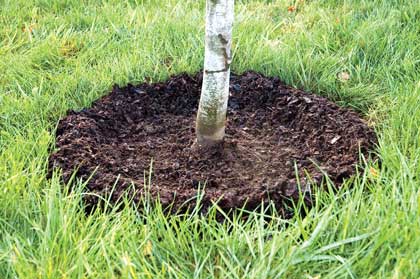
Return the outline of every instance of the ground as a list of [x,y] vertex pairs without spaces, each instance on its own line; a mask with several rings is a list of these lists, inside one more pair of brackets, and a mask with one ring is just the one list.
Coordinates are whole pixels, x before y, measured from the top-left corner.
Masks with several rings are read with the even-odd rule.
[[[174,213],[185,212],[190,208],[197,208],[196,197],[202,193],[200,201],[200,212],[204,214],[216,201],[219,208],[228,214],[238,208],[252,211],[260,207],[262,202],[267,206],[271,202],[280,216],[288,217],[295,212],[286,209],[292,201],[297,202],[302,197],[307,206],[311,206],[312,192],[327,189],[322,181],[327,178],[338,189],[342,182],[355,174],[361,156],[377,159],[371,152],[377,142],[373,129],[356,113],[350,109],[339,106],[325,98],[287,86],[277,77],[266,77],[258,73],[248,71],[240,75],[231,74],[226,133],[223,143],[211,148],[199,148],[196,144],[195,123],[203,78],[202,72],[195,75],[180,74],[160,83],[145,83],[123,87],[115,86],[109,94],[95,101],[90,108],[70,112],[59,123],[56,130],[56,143],[49,159],[49,176],[57,169],[62,172],[63,182],[79,188],[72,180],[85,180],[85,192],[91,193],[84,201],[90,210],[103,200],[98,197],[108,198],[113,204],[127,194],[139,205],[147,194],[154,200],[158,200],[163,209]],[[151,184],[144,187],[144,176],[150,176]]]
[[[377,132],[379,141],[375,150],[379,161],[365,161],[366,167],[345,183],[338,193],[318,193],[313,207],[307,214],[287,220],[257,212],[245,221],[238,217],[228,223],[219,223],[214,218],[217,208],[206,219],[197,215],[166,217],[160,208],[148,208],[141,214],[128,206],[121,210],[87,216],[81,207],[82,190],[66,195],[57,173],[50,181],[46,179],[48,157],[54,144],[55,129],[59,119],[69,110],[82,110],[110,90],[112,85],[164,80],[170,75],[183,72],[194,73],[201,69],[203,58],[204,1],[64,1],[0,1],[0,278],[281,278],[418,278],[420,274],[420,217],[420,47],[420,7],[417,1],[320,1],[237,1],[233,51],[233,70],[238,73],[251,69],[270,76],[277,76],[288,84],[327,97],[343,107],[351,107],[363,115]],[[295,210],[305,210],[302,204],[296,204]]]

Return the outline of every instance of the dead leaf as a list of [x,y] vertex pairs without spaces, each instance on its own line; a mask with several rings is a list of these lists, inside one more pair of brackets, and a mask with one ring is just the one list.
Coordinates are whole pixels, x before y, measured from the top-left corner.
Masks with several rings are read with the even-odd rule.
[[292,5],[293,6],[289,6],[287,10],[288,10],[289,13],[291,13],[295,11],[296,11],[296,7]]
[[350,78],[350,74],[347,72],[340,72],[337,76],[338,79],[342,82],[347,82]]
[[152,243],[149,239],[144,246],[143,249],[143,255],[146,256],[150,256],[152,255],[153,245],[152,247]]
[[377,171],[375,168],[371,167],[369,169],[370,174],[374,177],[377,178],[379,175],[378,169]]
[[67,40],[63,42],[60,47],[60,52],[62,56],[69,57],[75,56],[80,51],[81,47],[76,41],[72,40]]
[[33,33],[34,29],[35,29],[36,25],[37,24],[33,23],[29,25],[27,25],[25,24],[22,28],[22,32]]

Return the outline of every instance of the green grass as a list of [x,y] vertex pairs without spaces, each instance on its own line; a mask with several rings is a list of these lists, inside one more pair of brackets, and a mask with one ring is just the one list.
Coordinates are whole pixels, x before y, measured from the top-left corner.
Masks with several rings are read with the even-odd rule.
[[[204,1],[146,0],[107,1],[45,0],[0,0],[0,278],[420,278],[420,6],[416,0],[389,0],[237,1],[234,35],[234,52],[233,71],[240,72],[250,69],[277,76],[289,84],[328,97],[341,105],[356,108],[375,128],[380,139],[376,151],[381,163],[366,161],[367,169],[348,181],[336,196],[329,191],[316,194],[316,204],[305,218],[296,216],[290,220],[282,220],[274,215],[268,223],[262,212],[253,213],[246,223],[235,219],[222,225],[214,220],[215,207],[208,218],[196,214],[173,217],[164,215],[158,207],[141,214],[129,206],[120,212],[100,213],[86,217],[80,205],[82,190],[65,195],[56,175],[51,181],[45,178],[48,154],[54,143],[54,130],[58,120],[68,110],[86,107],[109,90],[112,84],[140,83],[148,76],[152,81],[163,80],[172,74],[199,71],[203,62]],[[340,72],[350,73],[347,83],[336,79]],[[288,12],[289,5],[298,5],[295,12]]]

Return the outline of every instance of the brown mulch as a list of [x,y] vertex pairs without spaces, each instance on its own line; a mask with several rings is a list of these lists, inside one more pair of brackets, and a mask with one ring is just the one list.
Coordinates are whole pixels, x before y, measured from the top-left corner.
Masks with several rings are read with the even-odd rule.
[[[184,209],[194,204],[199,187],[205,183],[205,193],[202,200],[203,210],[216,201],[223,210],[238,208],[254,209],[262,203],[272,201],[280,210],[287,199],[298,199],[300,192],[310,204],[310,194],[323,180],[323,172],[327,173],[337,187],[346,179],[355,173],[355,166],[359,161],[359,149],[365,156],[377,141],[374,132],[357,113],[347,108],[342,108],[324,98],[289,87],[276,78],[266,77],[254,72],[247,72],[241,75],[232,75],[231,81],[226,138],[223,145],[209,152],[199,152],[192,147],[195,139],[194,128],[201,86],[202,75],[189,76],[184,73],[161,83],[132,85],[122,88],[115,86],[110,94],[93,103],[92,107],[77,112],[71,111],[59,123],[56,135],[56,151],[49,157],[49,168],[61,167],[64,182],[68,182],[74,172],[77,178],[86,179],[93,173],[86,190],[102,196],[108,195],[115,184],[111,200],[116,201],[125,190],[135,195],[135,201],[139,202],[145,189],[144,179],[148,177],[151,162],[153,158],[152,183],[149,190],[153,198],[159,198],[164,207],[172,204],[172,210]],[[85,201],[92,206],[99,200],[90,195]]]

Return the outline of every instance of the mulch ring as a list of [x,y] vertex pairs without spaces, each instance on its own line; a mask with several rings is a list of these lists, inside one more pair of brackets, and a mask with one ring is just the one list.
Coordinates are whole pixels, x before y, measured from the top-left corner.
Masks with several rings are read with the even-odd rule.
[[[251,210],[271,201],[282,213],[285,201],[298,199],[300,194],[304,195],[309,206],[314,187],[319,187],[324,178],[323,172],[327,173],[337,188],[346,179],[355,173],[355,167],[359,161],[359,149],[365,156],[377,141],[373,131],[358,114],[347,108],[342,108],[322,97],[289,87],[275,77],[266,77],[254,72],[247,72],[241,75],[232,74],[225,143],[210,152],[199,152],[192,147],[195,139],[195,119],[201,88],[202,74],[191,76],[181,74],[161,83],[132,85],[121,88],[117,86],[106,96],[94,102],[91,108],[70,112],[59,123],[56,133],[56,151],[49,157],[49,169],[61,168],[63,181],[67,183],[75,172],[75,177],[84,180],[91,177],[86,186],[88,191],[104,197],[111,195],[111,200],[116,201],[125,192],[135,196],[134,202],[140,202],[144,194],[144,177],[148,178],[151,161],[153,159],[152,183],[149,190],[152,198],[159,199],[163,207],[172,206],[172,211],[184,211],[195,203],[195,197],[205,183],[205,193],[202,199],[203,212],[215,202],[225,211],[244,207]],[[95,206],[99,199],[90,194],[85,200],[88,206]]]

